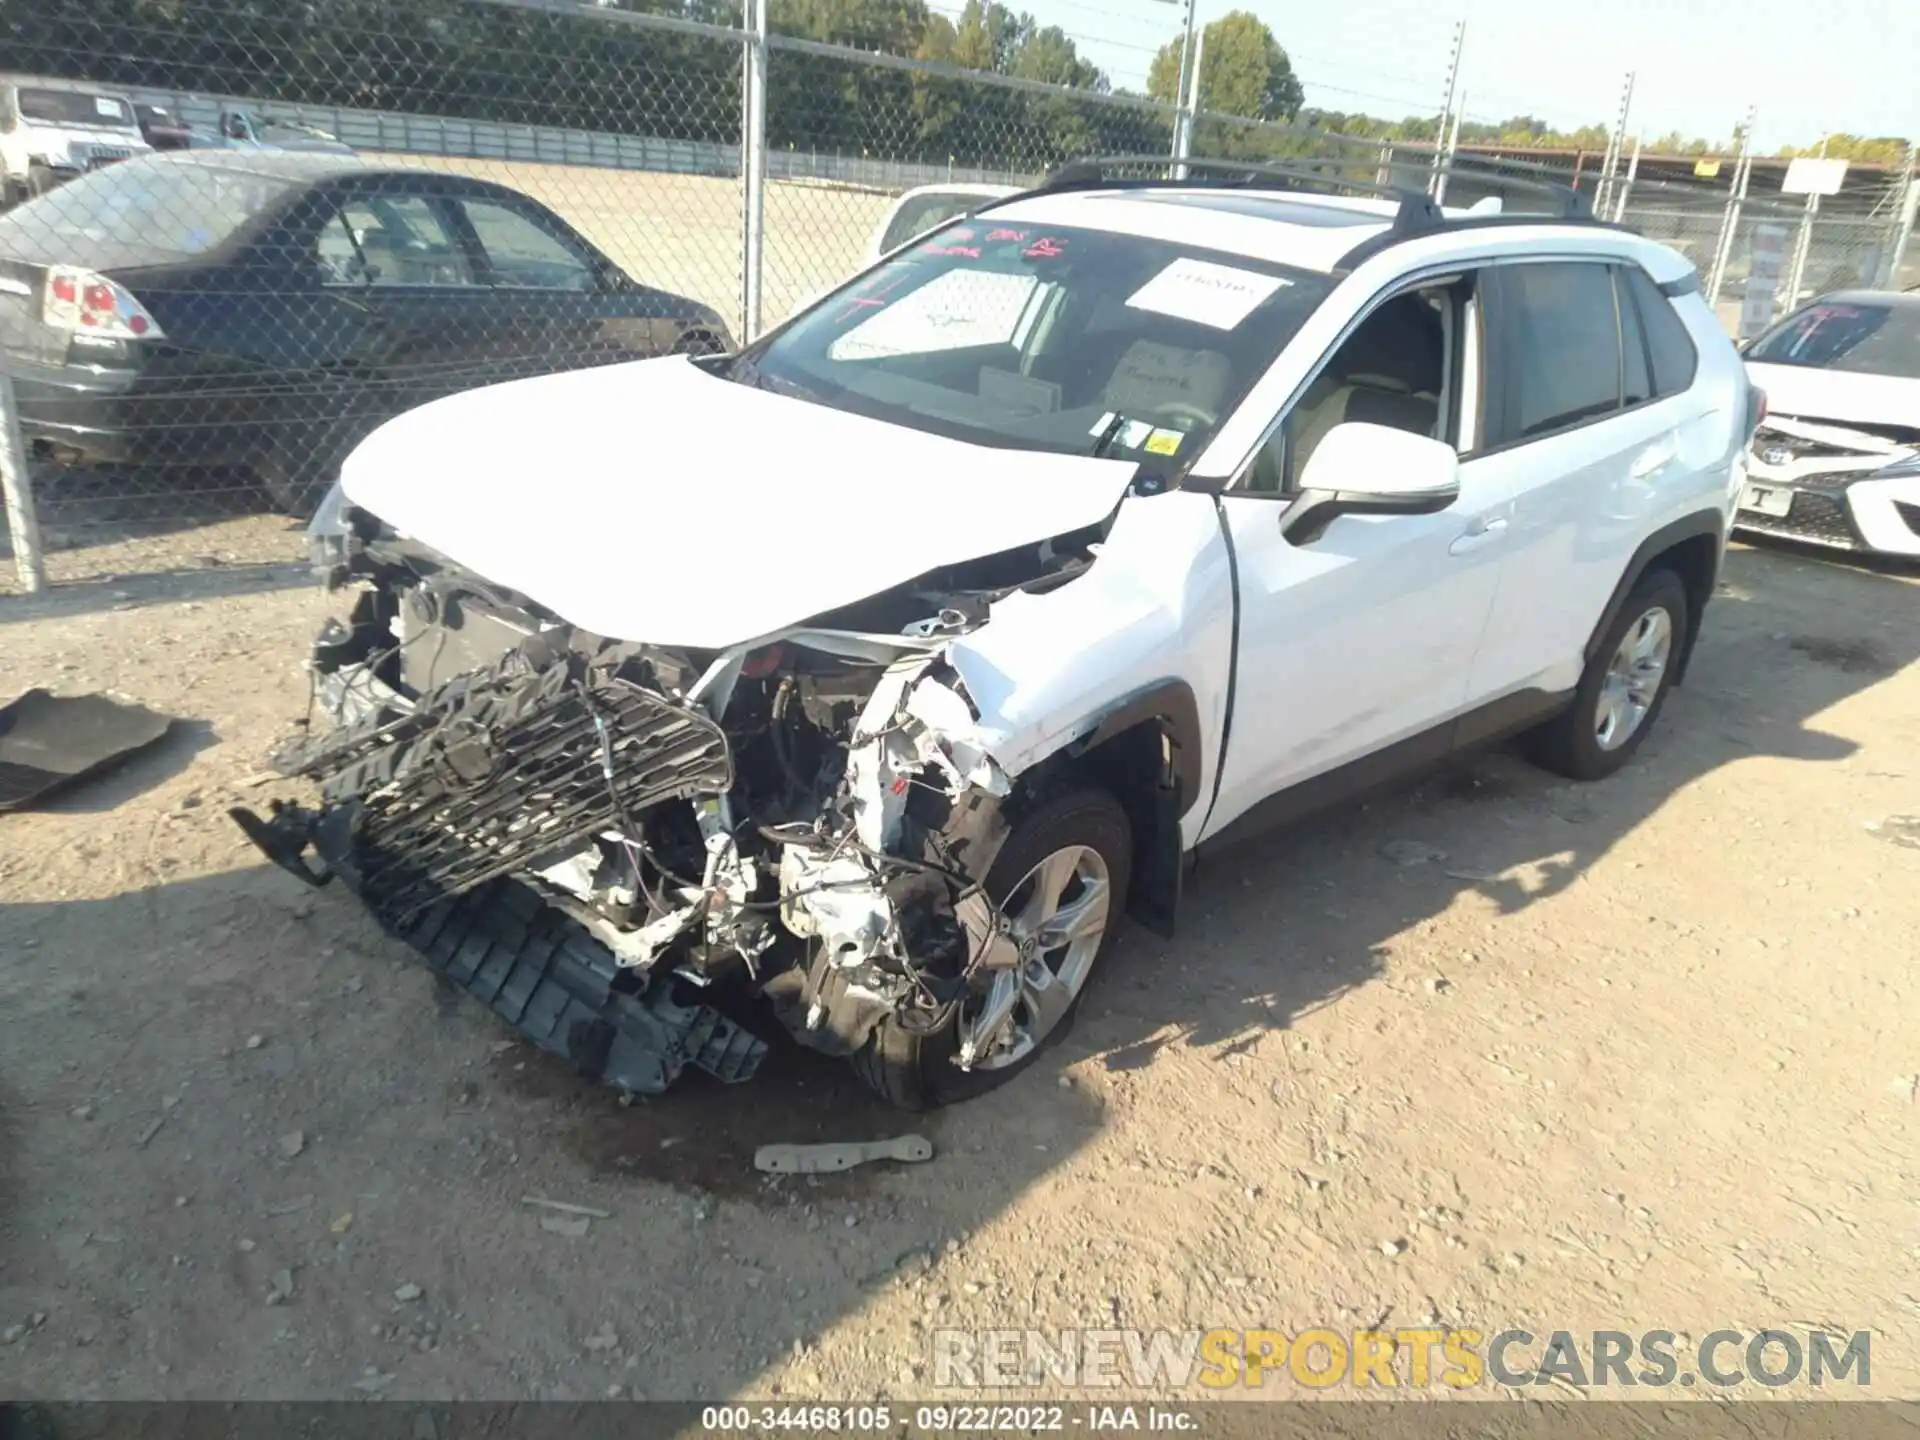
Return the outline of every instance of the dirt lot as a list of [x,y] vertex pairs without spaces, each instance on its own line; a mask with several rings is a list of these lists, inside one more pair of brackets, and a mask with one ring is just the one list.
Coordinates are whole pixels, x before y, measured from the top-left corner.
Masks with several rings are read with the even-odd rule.
[[[870,1102],[839,1066],[782,1051],[747,1088],[695,1083],[628,1109],[519,1045],[474,1004],[446,994],[335,891],[307,892],[254,857],[222,810],[275,793],[245,782],[307,701],[298,661],[319,603],[289,570],[195,559],[279,536],[264,518],[121,559],[121,579],[0,603],[0,688],[112,689],[182,718],[165,747],[43,812],[0,819],[0,1366],[8,1393],[49,1397],[534,1397],[927,1394],[931,1326],[1470,1325],[1487,1328],[1872,1329],[1875,1393],[1920,1389],[1916,1213],[1920,849],[1892,817],[1920,815],[1920,585],[1808,557],[1736,549],[1691,679],[1630,771],[1592,788],[1560,784],[1504,754],[1250,848],[1197,876],[1177,942],[1127,932],[1066,1042],[1007,1092],[918,1122],[939,1149],[931,1164],[776,1183],[749,1167],[759,1142],[898,1134],[910,1123]],[[575,1236],[521,1201],[531,1194],[606,1211]]]

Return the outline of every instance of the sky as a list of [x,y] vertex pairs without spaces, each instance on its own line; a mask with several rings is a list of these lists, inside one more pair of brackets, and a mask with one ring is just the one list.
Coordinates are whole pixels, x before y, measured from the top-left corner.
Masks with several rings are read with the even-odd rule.
[[[1467,117],[1487,121],[1530,112],[1561,128],[1614,121],[1629,70],[1636,75],[1628,130],[1652,137],[1674,130],[1716,141],[1728,139],[1751,105],[1759,109],[1755,135],[1762,150],[1817,142],[1823,132],[1920,137],[1920,0],[1404,0],[1197,0],[1201,24],[1237,7],[1255,10],[1289,52],[1312,106],[1387,116],[1440,112],[1455,22],[1467,20],[1462,79]],[[1184,11],[1169,0],[1015,0],[1012,5],[1072,34],[1082,54],[1105,69],[1116,85],[1142,90],[1153,51],[1179,31]]]

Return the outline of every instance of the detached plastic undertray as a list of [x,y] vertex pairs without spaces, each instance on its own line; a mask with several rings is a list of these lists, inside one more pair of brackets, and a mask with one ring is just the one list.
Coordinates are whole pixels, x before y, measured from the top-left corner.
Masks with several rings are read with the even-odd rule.
[[97,695],[59,697],[36,687],[0,709],[0,812],[19,809],[56,791],[85,780],[164,737],[171,719],[139,706]]

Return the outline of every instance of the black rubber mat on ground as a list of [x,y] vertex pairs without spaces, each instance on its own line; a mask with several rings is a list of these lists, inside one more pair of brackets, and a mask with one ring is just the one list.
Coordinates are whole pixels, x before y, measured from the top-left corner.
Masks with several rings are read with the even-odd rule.
[[171,722],[167,716],[101,696],[58,697],[43,689],[32,689],[0,710],[0,811],[15,810],[91,776],[163,737]]

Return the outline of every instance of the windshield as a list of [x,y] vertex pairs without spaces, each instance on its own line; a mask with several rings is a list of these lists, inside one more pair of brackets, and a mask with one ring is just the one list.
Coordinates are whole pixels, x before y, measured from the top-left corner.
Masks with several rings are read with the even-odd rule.
[[0,254],[39,263],[69,263],[93,268],[166,263],[204,254],[228,240],[247,220],[295,188],[289,181],[245,171],[149,158],[129,161],[87,174],[0,216]]
[[1813,305],[1787,318],[1752,345],[1746,358],[1757,363],[1813,367],[1920,380],[1920,305],[1865,304],[1826,302]]
[[62,125],[105,126],[116,128],[134,128],[133,116],[126,102],[116,98],[73,91],[22,88],[17,93],[18,113],[27,120]]
[[995,222],[989,218],[952,224],[838,292],[739,357],[729,370],[732,378],[911,427],[985,444],[1072,453],[1112,454],[1167,473],[1191,461],[1332,287],[1330,277],[1186,245],[1094,230]]

